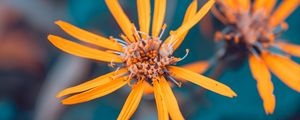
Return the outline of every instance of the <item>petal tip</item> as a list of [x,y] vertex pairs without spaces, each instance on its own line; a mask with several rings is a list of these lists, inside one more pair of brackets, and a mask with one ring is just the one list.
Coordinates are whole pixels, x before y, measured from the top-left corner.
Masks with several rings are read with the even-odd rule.
[[61,20],[56,20],[54,23],[58,25],[61,23],[63,23],[63,21]]
[[51,41],[57,36],[50,34],[47,36],[47,38],[50,42]]
[[64,94],[62,94],[61,92],[57,94],[56,97],[56,98],[60,98],[64,96]]

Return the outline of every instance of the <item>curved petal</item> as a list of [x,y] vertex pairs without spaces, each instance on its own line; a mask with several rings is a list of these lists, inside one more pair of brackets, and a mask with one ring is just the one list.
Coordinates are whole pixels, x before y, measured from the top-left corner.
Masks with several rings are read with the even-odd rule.
[[122,62],[122,58],[120,56],[113,54],[105,52],[92,48],[82,45],[79,44],[54,35],[49,35],[48,38],[49,41],[55,46],[63,51],[73,55],[85,58],[102,61],[107,62]]
[[298,6],[300,2],[299,0],[284,0],[279,7],[273,14],[270,19],[269,24],[273,27],[275,27],[286,19]]
[[110,11],[121,28],[122,30],[128,38],[131,41],[135,41],[133,35],[133,30],[131,22],[121,7],[118,1],[119,0],[105,0],[106,3]]
[[108,83],[112,81],[114,79],[111,77],[120,76],[121,76],[127,73],[128,72],[127,69],[123,68],[121,69],[107,74],[99,77],[95,79],[91,80],[76,86],[68,88],[58,93],[57,97],[61,97],[67,95],[76,93],[81,92],[97,87]]
[[168,111],[170,115],[173,120],[184,120],[184,118],[181,112],[179,107],[175,96],[172,91],[170,86],[169,85],[169,84],[163,76],[160,79],[159,84],[162,91],[164,101],[165,99],[166,101],[166,106]]
[[185,69],[173,66],[169,66],[168,69],[168,70],[173,73],[171,75],[175,77],[179,77],[179,78],[188,80],[189,81],[202,87],[217,93],[228,97],[233,97],[237,96],[236,93],[227,86],[214,80],[196,73],[190,71]]
[[208,61],[199,61],[197,62],[196,62],[183,66],[183,68],[194,72],[197,73],[201,74],[205,72],[209,67],[210,65]]
[[166,10],[166,0],[155,0],[154,3],[154,12],[153,16],[152,31],[152,36],[154,37],[158,37],[159,34],[163,24]]
[[[150,26],[150,15],[151,17],[150,12],[151,14],[150,0],[137,0],[138,16],[139,23],[140,29],[140,31],[145,32],[143,33],[149,34]],[[145,37],[147,36],[142,36]]]
[[275,55],[268,53],[263,53],[262,56],[264,60],[272,72],[284,83],[291,88],[297,91],[298,92],[300,92],[300,76],[299,78],[300,70],[300,66],[296,63],[292,61],[288,58],[277,55]]
[[249,59],[249,65],[253,76],[257,82],[257,87],[260,95],[262,99],[263,99],[265,112],[268,114],[272,114],[274,112],[275,106],[275,97],[273,94],[274,88],[273,84],[271,80],[271,75],[265,63],[261,60],[252,55],[251,55]]
[[277,0],[255,0],[254,4],[253,5],[253,12],[259,11],[260,10],[264,10],[264,11],[268,16],[270,13],[273,9],[276,4]]
[[153,82],[154,90],[154,94],[157,108],[158,114],[158,120],[168,120],[169,118],[168,111],[166,105],[166,101],[163,97],[162,88],[160,88],[160,86],[157,80],[154,80]]
[[85,30],[81,29],[66,22],[60,20],[55,22],[59,27],[72,36],[82,41],[89,43],[105,48],[118,51],[123,51],[123,50],[122,46],[115,41],[110,40],[98,35],[92,33]]
[[[182,25],[183,25],[189,22],[189,20],[191,20],[193,18],[197,11],[197,0],[194,0],[190,5],[187,10],[185,14],[184,19]],[[178,48],[183,41],[186,36],[187,35],[189,30],[188,30],[182,34],[178,39],[176,43],[174,44],[173,48],[174,50]],[[166,42],[171,40],[169,37]]]
[[62,101],[63,104],[76,104],[89,101],[106,95],[111,93],[115,91],[128,83],[128,77],[120,77],[105,84],[92,89],[82,93],[75,95],[74,95],[63,100]]
[[138,85],[133,86],[132,90],[127,99],[119,115],[117,120],[129,120],[130,118],[136,110],[139,104],[143,94],[144,86],[143,81],[141,81],[136,84]]
[[[175,44],[174,45],[182,42],[183,41],[178,41],[180,37],[190,30],[193,26],[197,24],[209,11],[212,6],[214,5],[215,1],[216,0],[210,0],[204,5],[203,6],[189,21],[188,19],[188,22],[179,27],[175,32],[171,33],[171,37],[170,35],[163,44],[168,46],[169,45]],[[177,50],[175,49],[177,48],[173,48],[173,51]],[[180,45],[175,45],[178,46]]]
[[278,42],[277,44],[280,48],[282,50],[285,52],[294,56],[300,57],[300,46],[297,45],[284,42]]

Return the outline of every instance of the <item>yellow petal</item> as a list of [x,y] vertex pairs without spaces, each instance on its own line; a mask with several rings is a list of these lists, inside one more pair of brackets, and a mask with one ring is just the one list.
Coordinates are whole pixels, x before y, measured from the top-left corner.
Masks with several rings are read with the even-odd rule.
[[[185,15],[182,25],[189,22],[189,20],[193,18],[197,11],[197,0],[194,0],[190,5],[187,10],[185,14]],[[189,30],[188,30],[184,33],[182,34],[184,35],[181,35],[177,42],[173,47],[173,49],[177,49],[183,41],[186,36],[187,35]]]
[[115,41],[110,40],[98,35],[92,33],[85,30],[81,29],[66,22],[62,21],[59,20],[59,21],[54,22],[66,32],[72,36],[82,41],[89,43],[105,48],[118,51],[123,51],[123,50],[122,46]]
[[255,12],[259,10],[264,9],[266,4],[264,3],[269,0],[254,0],[253,9],[254,13]]
[[166,0],[155,0],[154,3],[154,12],[153,16],[152,31],[152,36],[154,37],[158,37],[159,34],[163,24],[166,10]]
[[214,80],[196,73],[193,72],[182,68],[173,66],[169,66],[168,69],[169,70],[173,73],[171,75],[175,77],[179,77],[179,78],[187,80],[202,87],[217,93],[228,97],[232,97],[237,96],[235,92],[233,91],[227,86]]
[[300,2],[299,0],[284,0],[278,8],[273,14],[270,19],[270,25],[273,27],[275,27],[286,19],[298,6]]
[[168,112],[166,105],[166,101],[163,97],[162,89],[161,89],[159,84],[157,80],[153,81],[154,90],[154,94],[156,102],[157,109],[158,113],[158,120],[167,120],[169,119]]
[[259,11],[260,10],[264,10],[264,11],[268,16],[270,13],[273,9],[276,4],[277,0],[255,0],[254,4],[253,5],[253,12]]
[[277,55],[269,54],[270,53],[265,53],[262,55],[264,60],[267,64],[272,72],[282,81],[288,86],[293,89],[299,92],[300,92],[300,76],[299,78],[300,72],[300,66],[296,63],[292,61],[288,58]]
[[[138,16],[140,28],[140,32],[141,31],[145,33],[149,34],[150,26],[150,15],[151,9],[150,4],[150,0],[137,0]],[[143,37],[145,38],[146,36],[144,35]]]
[[[179,27],[175,32],[171,34],[172,35],[168,37],[164,43],[164,45],[172,44],[176,43],[174,44],[182,43],[182,41],[178,42],[179,38],[187,32],[195,25],[209,12],[210,8],[214,5],[215,1],[216,0],[209,0],[192,18],[188,20],[188,22]],[[177,48],[173,48],[173,51],[177,50],[175,49]],[[181,45],[179,44],[180,45],[175,45],[177,46]]]
[[63,104],[76,104],[89,101],[106,95],[111,93],[115,91],[128,83],[127,77],[120,77],[105,84],[92,89],[85,92],[74,95],[63,100],[62,101]]
[[278,42],[277,44],[280,48],[282,50],[285,52],[294,56],[300,57],[300,46],[288,43],[282,42]]
[[113,54],[105,52],[92,48],[82,45],[79,44],[54,35],[49,35],[48,38],[49,41],[55,46],[63,51],[73,55],[85,58],[89,58],[90,59],[102,61],[109,62],[122,62],[122,58],[120,56]]
[[237,3],[241,11],[246,12],[248,12],[250,8],[251,2],[250,0],[236,0]]
[[133,86],[132,90],[127,99],[119,115],[117,120],[129,120],[130,118],[136,110],[139,104],[143,94],[144,86],[143,82],[141,81],[136,84],[138,85]]
[[145,85],[144,94],[148,95],[146,94],[152,94],[154,90],[152,86],[147,82],[144,82]]
[[208,61],[199,61],[197,62],[196,62],[183,66],[183,68],[188,70],[193,71],[193,72],[202,74],[203,73],[208,69],[210,64],[209,63]]
[[81,92],[97,87],[108,83],[114,79],[112,77],[116,76],[120,76],[123,75],[128,72],[127,69],[122,68],[122,69],[107,74],[99,77],[95,79],[91,80],[76,86],[68,88],[60,92],[57,96],[57,97],[61,97],[67,95],[76,93]]
[[275,6],[277,2],[277,0],[266,0],[265,5],[265,13],[268,15],[271,13]]
[[170,86],[169,85],[169,84],[164,77],[161,77],[160,81],[159,82],[160,87],[162,91],[163,97],[163,98],[166,102],[165,101],[167,109],[170,115],[173,120],[184,120],[184,118],[181,112],[179,107],[175,96],[172,91]]
[[239,6],[238,5],[236,1],[234,0],[223,0],[223,3],[227,6],[232,10],[234,11],[232,12],[236,12]]
[[274,88],[273,84],[271,80],[271,75],[265,63],[261,60],[252,55],[251,55],[249,59],[249,63],[251,71],[253,76],[257,82],[257,87],[260,95],[262,99],[263,99],[265,112],[268,114],[272,114],[274,112],[275,106],[275,97],[273,94]]
[[121,7],[118,1],[119,0],[105,0],[106,3],[110,11],[114,17],[117,22],[124,33],[128,38],[130,41],[134,41],[133,32],[132,24],[130,23],[132,23],[127,16]]

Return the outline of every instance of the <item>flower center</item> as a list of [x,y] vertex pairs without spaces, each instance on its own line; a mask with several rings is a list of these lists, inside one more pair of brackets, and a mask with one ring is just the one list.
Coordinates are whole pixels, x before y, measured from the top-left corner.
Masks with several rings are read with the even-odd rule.
[[176,63],[176,59],[169,54],[168,53],[170,52],[164,52],[167,50],[161,47],[162,43],[162,41],[156,38],[153,39],[149,38],[145,38],[147,39],[142,39],[136,42],[132,43],[128,45],[125,51],[124,57],[124,64],[128,69],[130,73],[130,77],[135,79],[138,80],[146,80],[150,79],[150,80],[164,74],[167,72],[166,66],[171,64]]
[[275,40],[279,33],[283,31],[285,27],[279,26],[277,27],[279,28],[272,28],[268,23],[269,17],[263,12],[265,11],[256,11],[258,12],[250,13],[246,12],[238,13],[234,14],[235,18],[235,21],[227,25],[227,26],[223,31],[216,35],[217,39],[225,39],[229,45],[238,46],[242,48],[243,49],[249,49],[258,53],[260,53],[262,50],[269,49],[269,48]]

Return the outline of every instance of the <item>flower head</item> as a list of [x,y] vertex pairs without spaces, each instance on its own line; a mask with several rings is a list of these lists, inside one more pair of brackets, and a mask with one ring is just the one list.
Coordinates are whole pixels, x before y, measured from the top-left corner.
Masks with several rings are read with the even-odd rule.
[[[223,57],[229,57],[230,52],[241,53],[243,57],[249,56],[249,62],[253,77],[257,80],[257,85],[260,95],[264,102],[264,107],[267,114],[273,113],[275,106],[275,98],[273,94],[274,87],[271,81],[271,76],[269,70],[270,70],[287,85],[300,93],[300,80],[298,76],[300,72],[300,66],[287,56],[292,55],[300,57],[300,46],[293,45],[282,41],[280,38],[280,33],[287,29],[287,25],[284,21],[297,7],[300,2],[299,0],[284,0],[277,9],[273,9],[276,3],[276,0],[254,0],[252,3],[251,0],[217,0],[217,6],[212,10],[214,14],[226,27],[220,32],[216,32],[216,40],[224,42],[225,54],[221,55]],[[233,60],[240,60],[238,57]]]
[[214,0],[210,0],[197,12],[197,0],[193,1],[187,10],[183,24],[163,42],[161,37],[164,32],[166,27],[163,23],[166,6],[166,0],[155,0],[151,36],[150,33],[150,0],[137,0],[137,4],[140,30],[137,29],[128,18],[122,9],[117,0],[105,0],[106,4],[122,30],[124,34],[120,35],[121,39],[111,37],[107,39],[76,27],[63,21],[57,21],[56,24],[60,26],[63,30],[72,36],[84,42],[96,45],[106,50],[105,51],[93,48],[70,41],[54,35],[49,35],[48,38],[51,43],[58,48],[68,53],[81,57],[106,62],[116,69],[115,71],[99,77],[82,84],[64,90],[59,93],[57,97],[61,97],[67,95],[76,94],[61,101],[64,104],[77,104],[95,99],[111,93],[115,91],[128,83],[133,88],[129,95],[118,118],[118,119],[127,120],[133,115],[141,99],[147,85],[153,87],[155,97],[157,106],[159,119],[168,119],[170,114],[172,119],[183,119],[175,97],[169,84],[174,83],[180,85],[174,78],[179,78],[186,79],[205,88],[225,96],[232,97],[236,95],[230,88],[211,79],[189,71],[179,67],[173,66],[178,62],[184,59],[186,56],[179,58],[172,56],[172,54],[182,42],[187,33],[209,10],[214,3]]

